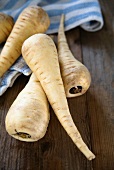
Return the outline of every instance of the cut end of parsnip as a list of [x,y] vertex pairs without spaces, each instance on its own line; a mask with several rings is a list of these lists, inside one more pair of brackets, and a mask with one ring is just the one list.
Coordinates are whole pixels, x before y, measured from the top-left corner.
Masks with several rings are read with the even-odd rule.
[[37,133],[35,136],[35,133],[31,132],[33,133],[24,131],[22,132],[23,131],[19,131],[15,129],[15,133],[11,133],[13,134],[9,133],[9,135],[10,135],[14,138],[20,140],[21,141],[30,142],[34,142],[40,140],[43,136],[44,138],[45,133],[41,133],[43,134],[38,136]]
[[[85,82],[77,78],[79,76],[77,76],[75,74],[74,78],[74,80],[71,82],[70,82],[67,84],[64,83],[65,91],[66,95],[68,98],[71,97],[75,97],[83,95],[85,93],[87,93],[85,92],[89,89],[91,82],[91,78],[88,74],[88,80],[87,78],[83,80],[85,80]],[[75,78],[75,76],[77,77]]]
[[78,86],[74,87],[71,87],[69,91],[70,94],[75,94],[83,92],[82,91],[82,86]]
[[15,138],[17,138],[23,140],[25,139],[26,140],[31,138],[31,135],[27,133],[23,132],[17,132],[17,130],[15,128],[16,133],[11,135],[12,136]]

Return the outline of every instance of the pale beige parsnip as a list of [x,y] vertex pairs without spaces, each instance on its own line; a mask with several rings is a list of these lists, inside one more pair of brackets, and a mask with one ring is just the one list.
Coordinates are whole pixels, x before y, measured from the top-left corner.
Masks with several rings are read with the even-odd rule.
[[11,32],[11,33],[8,38],[1,52],[0,57],[0,77],[4,76],[3,75],[17,59],[21,54],[21,48],[24,41],[25,40],[32,35],[38,33],[45,33],[48,28],[50,24],[50,20],[48,15],[41,7],[37,6],[30,6],[26,8],[25,8],[19,16]]
[[5,123],[6,130],[8,133],[8,134],[17,139],[22,141],[31,142],[37,141],[43,137],[46,133],[50,118],[49,108],[49,104],[47,98],[43,89],[40,83],[34,74],[32,74],[30,78],[30,79],[25,87],[19,94],[11,106],[6,116]]
[[74,123],[70,113],[66,97],[62,79],[61,77],[59,64],[57,50],[52,38],[45,34],[35,34],[27,39],[23,44],[22,49],[22,54],[26,62],[31,69],[39,80],[43,88],[52,107],[55,113],[61,124],[76,145],[86,157],[90,160],[94,159],[95,155],[92,153],[84,142],[77,128]]
[[0,44],[4,42],[5,42],[9,35],[14,25],[14,21],[12,17],[11,16],[4,13],[0,12]]
[[90,86],[91,82],[91,76],[89,71],[86,66],[76,59],[73,55],[68,45],[64,29],[64,13],[61,17],[60,24],[58,32],[58,54],[60,66],[61,73],[65,89],[66,96],[69,97],[74,97],[79,96],[83,94],[87,91]]

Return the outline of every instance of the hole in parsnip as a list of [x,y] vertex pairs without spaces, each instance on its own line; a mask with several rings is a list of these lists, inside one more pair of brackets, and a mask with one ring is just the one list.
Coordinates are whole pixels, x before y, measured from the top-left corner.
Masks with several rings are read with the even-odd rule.
[[72,87],[69,91],[69,93],[73,94],[80,93],[81,93],[82,89],[82,86],[75,86],[77,87]]
[[20,136],[18,137],[25,138],[31,138],[31,135],[27,133],[21,132],[17,132],[17,130],[15,128],[16,133],[12,135]]

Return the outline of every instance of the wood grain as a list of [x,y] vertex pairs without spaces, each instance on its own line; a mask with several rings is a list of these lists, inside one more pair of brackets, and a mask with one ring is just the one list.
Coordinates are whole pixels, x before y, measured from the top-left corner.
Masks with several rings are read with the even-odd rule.
[[113,170],[114,168],[114,162],[113,164],[114,156],[114,121],[114,104],[113,106],[114,98],[114,88],[113,83],[114,79],[114,66],[113,68],[114,60],[114,32],[113,28],[114,18],[113,12],[111,12],[112,7],[114,3],[113,3],[109,5],[107,1],[100,1],[103,8],[102,9],[104,15],[104,19],[105,23],[104,28],[100,31],[93,34],[94,33],[85,33],[82,29],[81,32],[81,38],[83,53],[83,61],[90,71],[92,76],[92,83],[90,88],[87,94],[87,100],[88,112],[90,123],[91,139],[93,151],[94,151],[96,155],[96,159],[93,162],[93,169],[98,170]]
[[[86,65],[90,72],[92,77],[92,81],[91,86],[87,93],[82,96],[76,98],[68,99],[68,102],[72,117],[82,136],[85,142],[88,146],[96,155],[96,159],[92,161],[88,161],[84,156],[77,148],[68,136],[59,122],[50,106],[51,117],[48,129],[46,135],[42,139],[37,142],[29,143],[19,141],[10,137],[7,133],[5,129],[5,117],[9,108],[18,94],[23,88],[28,81],[29,77],[22,76],[18,77],[13,86],[13,87],[8,89],[5,94],[0,97],[0,170],[113,170],[114,168],[114,104],[113,106],[114,100],[114,50],[114,11],[113,9],[114,5],[114,1],[107,2],[107,0],[99,0],[102,8],[105,23],[102,30],[94,33],[89,33],[85,31],[78,27],[67,32],[66,33],[69,45],[75,57]],[[56,40],[56,34],[55,37]]]

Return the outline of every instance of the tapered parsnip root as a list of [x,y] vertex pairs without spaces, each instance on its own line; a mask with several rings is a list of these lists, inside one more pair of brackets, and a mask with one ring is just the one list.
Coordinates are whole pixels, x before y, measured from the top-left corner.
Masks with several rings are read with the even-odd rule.
[[26,39],[22,47],[22,54],[26,62],[31,69],[39,80],[43,88],[52,107],[54,111],[60,122],[66,131],[73,141],[89,160],[94,159],[95,155],[91,152],[83,141],[80,134],[75,125],[70,114],[66,97],[62,80],[60,72],[58,57],[57,50],[53,41],[48,35],[44,34],[36,34]]
[[0,44],[6,41],[7,37],[8,37],[14,25],[14,21],[12,17],[4,13],[1,13],[0,11]]
[[58,35],[58,50],[60,66],[61,73],[65,89],[66,95],[68,97],[74,97],[79,96],[83,94],[87,91],[90,86],[91,80],[90,72],[88,70],[85,65],[84,65],[75,58],[74,57],[69,48],[68,45],[65,34],[64,29],[64,15],[62,15],[59,28]]
[[5,123],[6,129],[9,134],[10,135],[15,138],[22,141],[31,142],[36,141],[44,137],[45,133],[46,133],[50,117],[49,110],[49,106],[46,95],[45,94],[42,88],[40,83],[34,74],[33,73],[29,81],[25,87],[19,94],[13,103],[8,112],[6,116]]
[[0,78],[5,73],[16,60],[21,54],[21,48],[24,41],[26,39],[32,35],[37,33],[41,33],[45,32],[48,28],[50,24],[50,20],[47,14],[41,7],[35,6],[30,6],[23,10],[23,11],[18,18],[14,26],[10,35],[7,40],[3,49],[0,56]]

